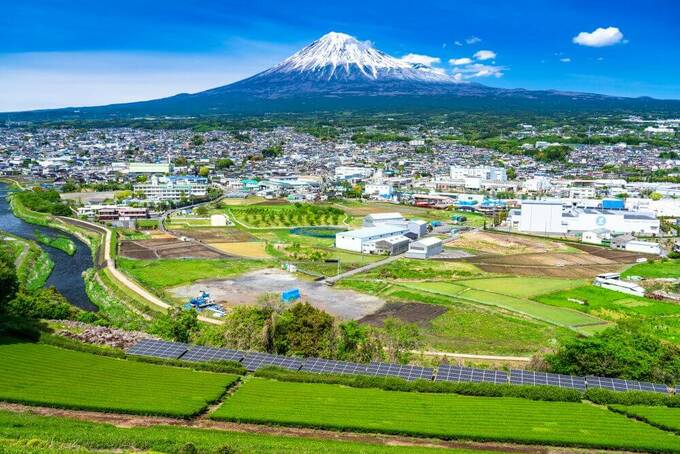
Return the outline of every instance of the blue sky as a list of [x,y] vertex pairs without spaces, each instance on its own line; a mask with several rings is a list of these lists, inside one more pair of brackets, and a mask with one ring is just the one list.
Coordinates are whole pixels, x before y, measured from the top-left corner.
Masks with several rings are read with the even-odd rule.
[[263,70],[329,31],[344,32],[374,43],[376,47],[398,58],[413,54],[441,69],[465,79],[499,87],[539,89],[548,88],[622,95],[680,99],[680,1],[667,0],[629,1],[425,1],[261,1],[162,1],[0,0],[0,111],[98,104],[146,99],[184,92],[193,92],[229,83]]

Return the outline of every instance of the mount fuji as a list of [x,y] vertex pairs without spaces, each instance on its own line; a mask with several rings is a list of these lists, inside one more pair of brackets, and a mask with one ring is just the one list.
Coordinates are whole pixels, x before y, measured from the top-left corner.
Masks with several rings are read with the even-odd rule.
[[680,112],[680,101],[665,101],[648,98],[629,98],[552,90],[534,91],[522,89],[501,89],[474,83],[458,81],[443,71],[421,64],[412,64],[389,55],[347,34],[330,32],[273,67],[246,79],[227,85],[192,94],[182,94],[155,100],[95,107],[71,108],[12,113],[12,119],[29,120],[96,118],[129,118],[153,115],[170,116],[236,114],[257,114],[277,112],[304,112],[350,110],[375,111],[435,111],[460,110],[531,111],[663,111]]

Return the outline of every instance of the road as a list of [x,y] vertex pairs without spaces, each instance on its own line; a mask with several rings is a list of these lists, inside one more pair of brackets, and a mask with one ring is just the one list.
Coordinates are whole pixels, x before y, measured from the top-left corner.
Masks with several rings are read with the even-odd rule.
[[392,262],[402,257],[404,254],[399,254],[397,255],[389,256],[382,260],[379,260],[355,269],[347,271],[331,277],[329,277],[321,281],[328,285],[332,285],[341,279],[373,269],[378,267]]
[[413,350],[409,353],[416,355],[422,354],[426,356],[446,357],[450,358],[461,359],[483,360],[496,361],[521,362],[530,362],[532,357],[516,356],[484,355],[470,354],[435,351],[427,351]]
[[[76,220],[69,218],[63,218],[72,221],[72,223],[84,226],[88,226],[90,230],[96,230],[104,234],[104,238],[103,247],[99,249],[103,251],[104,267],[110,272],[113,277],[130,290],[143,298],[152,304],[158,307],[166,310],[174,307],[166,303],[130,279],[116,268],[115,263],[111,256],[111,245],[112,231],[106,227],[86,221],[80,220]],[[220,325],[224,323],[221,321],[199,315],[198,320],[211,324]]]

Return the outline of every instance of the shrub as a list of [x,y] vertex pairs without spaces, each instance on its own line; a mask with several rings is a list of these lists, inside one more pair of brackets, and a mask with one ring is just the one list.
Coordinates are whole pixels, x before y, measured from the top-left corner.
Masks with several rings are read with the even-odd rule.
[[674,407],[680,407],[680,395],[671,395],[659,393],[634,391],[620,392],[597,388],[590,388],[585,393],[585,398],[597,404],[606,405],[624,405],[628,406],[633,405],[663,406]]
[[260,369],[254,373],[255,376],[293,382],[336,384],[359,388],[376,388],[391,391],[434,393],[450,393],[471,396],[502,397],[517,397],[531,400],[552,401],[579,402],[582,398],[582,393],[576,390],[547,386],[522,386],[486,383],[446,382],[422,380],[409,381],[394,377],[382,377],[355,375],[341,375],[321,374],[292,371],[275,367],[269,367]]

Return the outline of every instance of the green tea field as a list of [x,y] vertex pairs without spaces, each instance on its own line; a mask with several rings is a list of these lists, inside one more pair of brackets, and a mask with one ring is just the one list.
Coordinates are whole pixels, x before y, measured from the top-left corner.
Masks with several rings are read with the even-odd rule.
[[219,399],[230,385],[236,380],[238,376],[195,371],[187,369],[134,362],[67,350],[43,344],[17,343],[6,340],[0,343],[0,400],[34,405],[140,414],[186,417],[199,413],[210,403]]
[[658,406],[628,406],[614,405],[611,407],[620,412],[647,422],[655,426],[680,433],[680,408],[673,408]]
[[417,393],[351,388],[336,385],[281,382],[259,378],[250,378],[212,414],[212,418],[235,421],[323,428],[347,431],[365,431],[430,437],[504,441],[524,443],[665,452],[680,451],[680,437],[600,407],[581,403],[531,401],[517,398],[485,397],[471,397],[458,395]]

